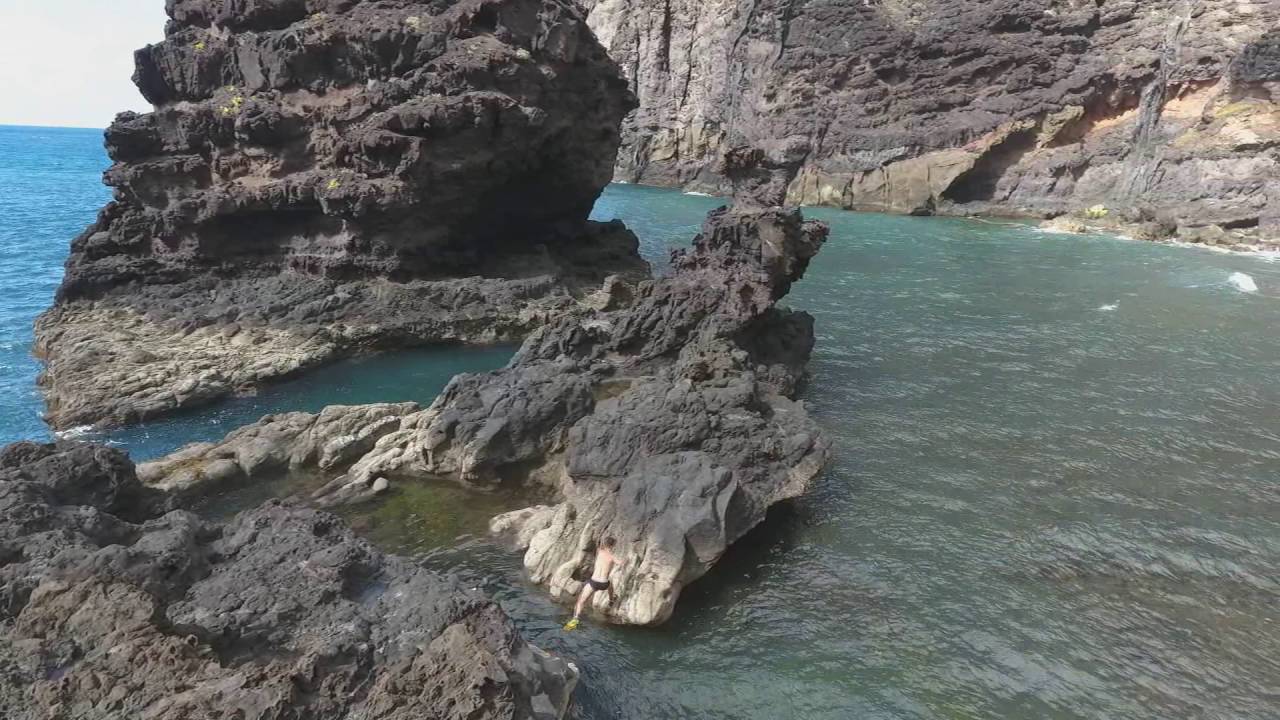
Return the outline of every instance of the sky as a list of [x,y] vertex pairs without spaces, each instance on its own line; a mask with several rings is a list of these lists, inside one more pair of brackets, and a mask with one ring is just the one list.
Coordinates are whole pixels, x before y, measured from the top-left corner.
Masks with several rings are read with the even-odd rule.
[[0,124],[105,128],[118,112],[126,110],[146,111],[151,109],[131,82],[134,50],[163,39],[165,0],[0,0]]

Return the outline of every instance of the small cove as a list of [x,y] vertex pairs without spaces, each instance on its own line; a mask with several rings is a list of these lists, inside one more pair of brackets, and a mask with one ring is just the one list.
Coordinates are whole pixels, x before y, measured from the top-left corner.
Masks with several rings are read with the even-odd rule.
[[[523,499],[432,485],[401,489],[387,502],[346,512],[353,525],[386,549],[406,554],[496,596],[533,642],[575,661],[584,673],[576,711],[581,718],[1260,718],[1272,716],[1280,697],[1280,391],[1280,265],[1258,259],[1106,238],[1052,235],[1019,225],[956,219],[890,217],[814,209],[806,214],[832,223],[832,239],[787,302],[816,315],[819,339],[806,400],[837,443],[837,459],[805,499],[777,511],[683,597],[675,619],[663,628],[558,630],[565,613],[523,580],[519,558],[484,537],[486,519]],[[431,399],[453,373],[498,368],[512,348],[450,348],[399,353],[341,363],[248,397],[110,436],[143,459],[192,441],[212,439],[267,412],[317,409],[327,404]],[[21,326],[48,301],[67,242],[101,203],[99,136],[51,133],[60,153],[73,146],[89,156],[44,179],[46,191],[65,193],[66,218],[35,217],[40,197],[27,198],[23,229],[2,222],[6,256],[31,268],[6,267],[15,300],[5,309],[12,347],[3,376],[11,412],[6,438],[40,437],[34,363],[22,358]],[[621,217],[640,236],[645,256],[655,262],[689,241],[715,199],[644,187],[611,186],[596,208],[597,218]],[[261,490],[227,497],[215,514],[258,502]],[[1247,273],[1259,291],[1241,292],[1232,273]]]

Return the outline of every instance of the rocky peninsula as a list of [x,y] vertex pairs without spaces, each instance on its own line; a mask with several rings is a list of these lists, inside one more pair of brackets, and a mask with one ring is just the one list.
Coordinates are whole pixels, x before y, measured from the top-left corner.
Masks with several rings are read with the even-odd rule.
[[670,617],[682,589],[710,569],[730,545],[763,520],[770,506],[802,493],[828,460],[829,443],[797,399],[814,341],[812,317],[775,306],[802,274],[827,237],[824,224],[803,221],[798,210],[750,206],[712,211],[691,249],[674,254],[671,274],[633,287],[615,280],[605,309],[562,317],[533,333],[506,368],[487,374],[457,376],[429,409],[409,403],[326,408],[323,412],[274,415],[231,433],[223,442],[194,445],[139,468],[148,484],[189,497],[294,471],[331,477],[311,500],[321,505],[368,501],[405,481],[449,480],[489,489],[520,485],[545,495],[550,503],[494,519],[493,528],[521,548],[532,579],[563,601],[573,597],[589,569],[594,543],[609,535],[618,538],[624,562],[612,578],[620,603],[597,597],[596,613],[613,622],[656,625]]
[[729,188],[718,161],[726,150],[745,144],[761,147],[791,166],[787,197],[791,203],[916,214],[982,214],[1061,218],[1060,228],[1106,227],[1150,239],[1169,238],[1240,248],[1280,247],[1280,6],[1268,0],[880,0],[793,3],[779,0],[583,0],[593,29],[626,74],[641,106],[626,120],[616,166],[617,179],[722,194]]
[[589,223],[586,218],[612,171],[622,118],[635,101],[570,0],[467,0],[435,4],[405,0],[224,3],[220,0],[171,0],[165,41],[137,52],[135,82],[156,111],[120,115],[105,135],[113,164],[105,177],[116,197],[73,245],[56,304],[36,322],[37,350],[46,363],[47,420],[57,429],[128,424],[253,389],[348,354],[431,343],[517,341],[535,328],[574,309],[611,274],[646,275],[634,236],[619,224]]

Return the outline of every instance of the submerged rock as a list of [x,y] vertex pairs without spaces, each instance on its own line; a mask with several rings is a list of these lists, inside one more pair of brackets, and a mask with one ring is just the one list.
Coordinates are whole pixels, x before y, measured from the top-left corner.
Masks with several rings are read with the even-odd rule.
[[[520,482],[540,489],[556,503],[496,518],[493,527],[522,546],[532,579],[567,600],[581,587],[595,541],[616,536],[623,563],[612,576],[619,603],[598,595],[596,610],[606,620],[649,625],[668,619],[683,588],[706,572],[733,542],[763,520],[770,505],[801,494],[827,461],[829,443],[796,398],[814,342],[812,317],[776,306],[821,247],[827,231],[823,224],[803,221],[798,209],[758,208],[718,209],[709,216],[691,251],[675,252],[670,276],[645,282],[621,295],[633,298],[629,307],[561,318],[533,334],[506,368],[492,373],[457,376],[429,409],[383,414],[372,424],[381,438],[354,462],[315,495],[320,504],[363,501],[377,493],[380,481],[445,476],[482,488]],[[157,463],[153,482],[166,484],[167,467],[198,471],[263,438],[275,438],[274,456],[315,465],[323,438],[314,432],[317,416],[271,416],[213,446],[199,446]],[[381,409],[329,408],[319,416],[352,418]],[[334,439],[361,435],[344,429]]]
[[906,213],[1013,214],[1043,217],[1078,212],[1102,202],[1118,211],[1108,225],[1124,227],[1150,219],[1126,220],[1126,215],[1166,216],[1174,228],[1219,224],[1254,239],[1280,240],[1280,2],[1149,0],[891,0],[786,2],[777,0],[583,0],[590,24],[634,86],[641,107],[625,121],[615,176],[624,181],[728,194],[730,182],[721,157],[745,143],[794,160],[786,185],[788,202]]
[[0,452],[0,714],[15,720],[55,717],[98,718],[139,717],[180,720],[196,717],[289,718],[558,718],[564,715],[577,674],[573,667],[525,643],[496,603],[398,557],[383,555],[326,513],[270,502],[219,527],[180,510],[161,514],[169,497],[141,486],[122,452],[86,444],[37,445],[23,442]]
[[165,41],[138,51],[135,80],[156,111],[120,115],[105,135],[113,165],[105,176],[116,197],[72,246],[57,304],[37,321],[37,351],[47,362],[48,421],[57,428],[135,422],[254,388],[353,352],[423,343],[516,340],[550,319],[572,311],[612,273],[646,274],[634,236],[619,224],[588,223],[586,218],[610,174],[622,119],[634,98],[570,0],[352,0],[228,3],[221,0],[171,0]]

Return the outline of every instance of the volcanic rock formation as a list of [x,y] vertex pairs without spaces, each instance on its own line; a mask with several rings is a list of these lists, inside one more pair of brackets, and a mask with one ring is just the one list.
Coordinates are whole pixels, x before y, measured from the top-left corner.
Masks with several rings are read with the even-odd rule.
[[577,676],[574,668],[524,643],[497,604],[402,559],[381,554],[326,513],[270,503],[218,527],[181,510],[159,515],[172,498],[140,485],[126,456],[109,448],[83,444],[38,445],[23,442],[0,451],[0,717],[18,720],[58,717],[187,719],[194,718],[326,719],[341,717],[396,718],[562,718]]
[[132,422],[218,398],[362,350],[438,342],[517,340],[552,317],[575,311],[580,297],[614,272],[644,273],[635,238],[619,224],[587,223],[587,216],[611,173],[621,119],[635,101],[570,0],[261,0],[169,0],[166,40],[137,52],[135,81],[156,111],[119,116],[105,136],[114,164],[105,176],[116,197],[74,243],[56,305],[37,322],[37,350],[47,362],[48,419],[55,427]]
[[907,213],[998,213],[1049,217],[1069,214],[1089,223],[1123,223],[1152,238],[1175,232],[1184,239],[1230,244],[1280,238],[1280,4],[1272,0],[875,0],[585,0],[590,25],[628,76],[641,107],[626,120],[616,171],[618,179],[712,192],[727,190],[719,160],[728,149],[745,144],[765,149],[779,163],[793,165],[788,202]]
[[796,398],[814,342],[812,317],[775,306],[801,276],[827,236],[825,225],[803,221],[798,210],[756,207],[712,211],[692,250],[674,253],[671,275],[631,287],[615,281],[605,309],[586,315],[565,316],[531,334],[509,366],[493,373],[457,376],[429,409],[418,410],[411,405],[332,407],[317,415],[300,413],[272,416],[229,435],[222,443],[193,446],[141,469],[149,483],[176,491],[202,492],[225,483],[251,481],[289,468],[326,471],[335,478],[316,494],[320,504],[363,501],[404,481],[439,476],[486,488],[521,482],[543,490],[555,503],[497,518],[493,524],[527,550],[524,561],[534,580],[560,599],[571,599],[581,586],[595,541],[614,535],[625,563],[612,576],[619,603],[598,595],[595,611],[614,623],[653,624],[669,618],[682,588],[705,573],[731,544],[763,520],[770,505],[801,494],[826,462],[830,445]]
[[554,597],[571,598],[580,587],[594,541],[617,536],[625,561],[612,578],[620,604],[598,598],[598,614],[619,623],[652,624],[668,619],[683,587],[705,573],[731,544],[761,521],[772,504],[801,494],[828,459],[828,443],[796,398],[814,342],[812,317],[776,306],[827,239],[824,224],[804,222],[797,210],[755,208],[712,211],[692,250],[673,255],[671,275],[630,288],[616,282],[613,299],[624,308],[561,318],[532,334],[508,367],[489,374],[459,375],[426,411],[407,405],[332,407],[319,414],[274,415],[231,434],[221,444],[192,446],[141,468],[148,483],[175,491],[201,492],[217,483],[244,482],[289,469],[327,470],[338,477],[315,494],[320,503],[364,501],[402,480],[443,477],[486,488],[517,481],[541,488],[558,503],[498,518],[493,524],[526,548],[525,563],[536,583],[547,585]]

